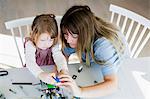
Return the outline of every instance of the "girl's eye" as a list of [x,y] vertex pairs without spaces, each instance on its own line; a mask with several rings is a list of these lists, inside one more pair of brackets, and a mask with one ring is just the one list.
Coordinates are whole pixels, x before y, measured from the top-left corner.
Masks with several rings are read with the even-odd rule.
[[49,39],[49,41],[53,41],[55,39]]
[[42,40],[40,41],[44,41],[46,40]]

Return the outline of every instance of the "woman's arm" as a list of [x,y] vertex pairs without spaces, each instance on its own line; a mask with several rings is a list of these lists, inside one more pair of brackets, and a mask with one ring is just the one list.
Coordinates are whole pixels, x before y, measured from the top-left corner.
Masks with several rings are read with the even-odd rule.
[[[81,87],[79,88],[74,80],[68,75],[61,75],[59,76],[62,82],[63,81],[65,82],[63,83],[58,84],[58,86],[63,86],[70,87],[70,88],[75,96],[80,97],[93,98],[105,96],[115,91],[117,87],[118,84],[117,71],[119,67],[119,64],[117,65],[119,58],[117,53],[113,46],[107,39],[103,38],[96,41],[94,49],[95,53],[94,54],[96,60],[104,61],[107,63],[102,66],[100,65],[101,66],[101,70],[104,77],[104,82],[95,84],[96,85]],[[95,64],[97,64],[96,62]],[[92,66],[91,67],[92,69]]]
[[116,88],[117,90],[118,83],[118,79],[116,75],[114,74],[110,75],[108,75],[104,77],[104,82],[96,84],[96,85],[84,87],[81,88],[81,96],[84,97],[92,98],[95,97],[100,97],[108,95],[114,92],[115,92]]
[[119,67],[119,64],[117,64],[119,61],[119,57],[116,51],[116,50],[110,42],[110,41],[105,38],[100,38],[102,39],[98,39],[95,43],[95,47],[94,48],[95,52],[94,54],[95,58],[97,61],[100,60],[106,62],[102,67],[101,69],[102,71],[103,76],[104,74],[104,82],[96,84],[96,85],[84,87],[82,88],[81,89],[83,93],[81,94],[84,96],[89,95],[89,97],[94,97],[99,96],[99,97],[108,95],[109,94],[113,92],[117,89],[118,83],[117,71]]
[[108,95],[115,91],[117,88],[118,83],[117,76],[114,74],[110,75],[108,75],[104,77],[104,82],[100,83],[90,86],[82,87],[78,87],[75,81],[68,75],[59,75],[60,81],[62,81],[65,83],[58,83],[57,85],[61,87],[61,86],[65,86],[70,88],[73,93],[73,95],[77,97],[92,98],[96,98]]
[[94,97],[99,96],[97,97],[105,96],[113,92],[117,89],[118,83],[117,71],[119,67],[119,64],[117,64],[119,61],[120,60],[115,48],[113,46],[110,41],[105,38],[100,38],[102,39],[98,39],[95,43],[95,47],[94,48],[95,52],[94,54],[95,58],[97,61],[100,60],[106,62],[102,67],[101,69],[102,73],[104,76],[104,82],[96,84],[97,85],[89,86],[81,88],[82,95],[84,96],[88,95],[90,97]]

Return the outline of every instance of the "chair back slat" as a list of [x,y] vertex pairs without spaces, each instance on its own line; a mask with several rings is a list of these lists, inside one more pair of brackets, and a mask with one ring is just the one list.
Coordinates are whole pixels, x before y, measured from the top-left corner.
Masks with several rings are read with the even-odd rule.
[[22,45],[24,42],[23,37],[23,33],[21,27],[22,26],[18,26],[20,37],[21,35]]
[[31,31],[30,27],[32,26],[30,25],[26,25],[27,29],[27,31],[28,35]]
[[143,48],[149,39],[150,37],[150,31],[148,34],[138,49],[133,57],[136,58],[137,58]]
[[140,28],[141,24],[137,23],[139,24],[137,25],[132,37],[129,43],[129,47],[131,50],[131,47],[133,43],[138,32]]
[[127,32],[125,37],[128,42],[128,39],[130,35],[132,28],[133,28],[134,20],[132,20],[130,24]]
[[128,18],[126,15],[121,29],[122,34],[123,33],[124,33],[127,22]]
[[135,52],[137,49],[144,35],[144,33],[145,33],[147,28],[145,26],[144,28],[140,34],[140,35],[137,40],[131,52],[131,57],[134,57],[132,56],[136,53]]
[[16,47],[18,53],[21,63],[22,67],[23,66],[23,62],[19,48],[17,42],[13,28],[12,27],[11,32],[13,37]]
[[114,18],[114,12],[112,12],[111,18],[110,22],[112,23]]
[[[112,12],[111,19],[110,21],[120,27],[122,33],[123,33],[128,44],[128,48],[130,51],[131,52],[130,57],[137,58],[144,47],[148,41],[150,37],[148,36],[150,36],[149,31],[150,33],[150,20],[147,19],[140,15],[139,15],[136,13],[127,9],[111,4],[109,10],[110,11]],[[120,24],[121,22],[122,24],[122,25]],[[148,34],[147,32],[148,30]]]
[[121,15],[119,13],[116,24],[118,27],[120,22],[121,16]]

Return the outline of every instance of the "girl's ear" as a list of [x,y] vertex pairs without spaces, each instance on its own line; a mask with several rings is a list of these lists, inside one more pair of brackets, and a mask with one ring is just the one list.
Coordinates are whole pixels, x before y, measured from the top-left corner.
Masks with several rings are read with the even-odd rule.
[[38,35],[36,33],[33,37],[33,42],[36,44],[38,40]]

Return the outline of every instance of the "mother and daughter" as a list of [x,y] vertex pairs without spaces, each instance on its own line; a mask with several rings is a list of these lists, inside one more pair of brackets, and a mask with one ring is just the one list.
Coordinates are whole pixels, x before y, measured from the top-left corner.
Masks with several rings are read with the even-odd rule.
[[[33,75],[38,78],[44,82],[51,84],[55,84],[56,86],[69,88],[75,97],[88,98],[94,98],[104,96],[109,94],[113,92],[117,89],[118,81],[117,72],[119,65],[121,59],[124,52],[124,45],[121,40],[118,34],[119,30],[113,25],[109,23],[94,15],[94,14],[88,6],[72,6],[64,15],[61,21],[60,26],[60,38],[62,45],[62,50],[59,49],[58,38],[58,28],[56,20],[55,15],[51,14],[44,14],[36,16],[33,22],[31,27],[32,31],[29,37],[26,37],[25,47],[26,65]],[[78,86],[74,79],[69,75],[69,70],[67,66],[68,57],[74,53],[76,53],[81,63],[85,63],[89,68],[95,68],[93,67],[98,66],[101,68],[99,72],[103,77],[103,82],[99,82],[93,85],[85,86]],[[54,65],[56,68],[57,74],[44,72],[40,67],[45,65],[50,65],[50,66]],[[52,76],[56,76],[57,75],[61,82],[56,83]]]

